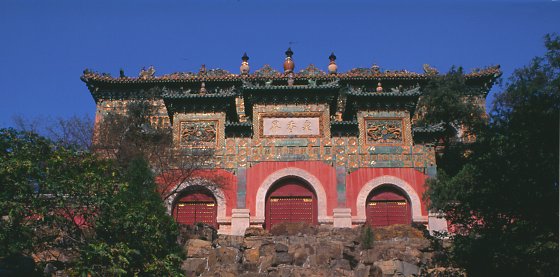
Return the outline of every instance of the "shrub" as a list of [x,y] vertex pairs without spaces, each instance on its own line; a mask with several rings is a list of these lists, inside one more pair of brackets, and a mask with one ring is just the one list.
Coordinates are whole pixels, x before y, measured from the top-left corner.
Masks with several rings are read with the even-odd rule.
[[370,225],[365,225],[362,227],[361,238],[361,248],[364,249],[371,249],[373,246],[373,239],[374,241],[373,231]]

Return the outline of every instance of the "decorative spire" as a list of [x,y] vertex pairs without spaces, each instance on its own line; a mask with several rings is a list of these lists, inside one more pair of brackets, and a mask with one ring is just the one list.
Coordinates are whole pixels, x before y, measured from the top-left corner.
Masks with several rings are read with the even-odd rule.
[[292,73],[295,67],[295,65],[292,59],[293,52],[290,46],[290,48],[285,52],[286,56],[283,66],[285,74]]
[[335,61],[336,59],[336,57],[333,51],[329,57],[330,63],[329,61],[328,70],[329,74],[333,74],[331,75],[337,74],[337,66]]
[[376,92],[380,93],[383,92],[383,88],[381,84],[381,82],[378,82],[376,90]]
[[248,75],[248,74],[250,70],[249,64],[248,62],[249,58],[245,52],[244,54],[241,59],[242,59],[241,68],[240,66],[240,71],[241,75]]
[[377,64],[373,64],[371,67],[372,72],[375,74],[379,74],[380,72],[380,68]]
[[199,71],[199,75],[206,75],[207,72],[205,64],[202,64],[200,69]]

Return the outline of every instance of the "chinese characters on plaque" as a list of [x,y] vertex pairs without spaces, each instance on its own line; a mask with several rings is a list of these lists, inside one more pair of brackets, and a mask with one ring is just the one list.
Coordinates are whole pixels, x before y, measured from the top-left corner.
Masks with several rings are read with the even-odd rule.
[[264,117],[263,119],[262,132],[263,136],[280,137],[299,137],[320,136],[320,121],[319,117]]

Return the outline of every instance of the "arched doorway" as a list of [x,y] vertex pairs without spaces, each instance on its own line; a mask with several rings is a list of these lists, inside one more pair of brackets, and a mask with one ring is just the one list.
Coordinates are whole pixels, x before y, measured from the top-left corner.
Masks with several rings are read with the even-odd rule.
[[371,226],[376,227],[387,226],[397,224],[411,224],[411,207],[410,202],[405,193],[396,187],[388,184],[385,184],[375,189],[368,195],[366,203],[366,220]]
[[317,197],[312,188],[301,179],[292,177],[279,180],[273,185],[267,194],[266,205],[265,227],[269,230],[276,224],[284,222],[302,222],[314,225],[317,224]]
[[191,225],[198,223],[204,223],[213,226],[217,228],[217,202],[212,192],[208,189],[201,186],[189,186],[176,198],[172,214],[177,223]]

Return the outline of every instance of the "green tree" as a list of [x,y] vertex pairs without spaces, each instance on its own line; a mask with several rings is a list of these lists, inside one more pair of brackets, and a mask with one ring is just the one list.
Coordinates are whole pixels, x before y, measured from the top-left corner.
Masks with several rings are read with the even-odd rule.
[[442,140],[438,143],[445,149],[438,158],[438,168],[448,173],[455,174],[466,161],[467,155],[464,154],[470,149],[471,141],[468,139],[469,135],[478,133],[486,123],[484,104],[484,88],[479,85],[468,83],[462,67],[452,67],[446,74],[433,77],[423,89],[424,92],[419,101],[419,109],[420,119],[417,125],[438,125],[443,127],[443,133]]
[[111,200],[101,207],[100,211],[101,215],[94,225],[96,236],[83,252],[82,266],[89,272],[99,276],[112,275],[128,275],[177,276],[181,275],[180,266],[182,259],[182,252],[177,242],[178,230],[173,220],[166,212],[160,197],[156,190],[156,186],[151,172],[145,160],[141,159],[133,159],[125,173],[126,184]]
[[60,258],[74,257],[79,249],[84,245],[89,235],[87,223],[97,216],[97,210],[103,201],[110,199],[119,181],[111,162],[98,159],[89,153],[63,146],[30,132],[19,132],[12,129],[0,129],[0,217],[0,258],[9,259],[14,256],[35,254],[41,260],[48,261]]
[[466,269],[471,276],[499,275],[510,276],[558,276],[558,187],[560,95],[560,44],[558,36],[546,36],[545,41],[548,51],[544,57],[535,58],[530,65],[516,70],[507,84],[504,91],[496,97],[487,128],[480,130],[476,143],[472,145],[473,153],[464,166],[455,175],[439,172],[437,178],[430,181],[427,193],[431,202],[431,208],[444,212],[457,229],[453,237],[452,255],[455,262]]
[[[209,148],[191,149],[183,149],[174,147],[171,126],[157,125],[151,122],[154,116],[158,114],[158,104],[150,100],[133,100],[126,102],[126,112],[114,111],[106,113],[99,124],[93,146],[93,151],[100,153],[107,157],[114,158],[122,167],[126,167],[132,160],[142,158],[147,161],[154,175],[158,177],[158,189],[161,199],[165,200],[178,194],[178,184],[184,183],[196,177],[196,172],[202,169],[207,168],[215,161],[214,150]],[[211,187],[223,187],[226,181],[216,174],[207,185]]]
[[141,159],[132,160],[127,168],[122,168],[112,160],[102,159],[93,154],[62,143],[55,143],[48,139],[29,132],[21,132],[10,129],[0,129],[0,261],[7,261],[1,267],[10,267],[13,257],[34,255],[45,263],[59,259],[68,260],[66,267],[100,276],[109,275],[131,275],[135,274],[165,276],[178,274],[182,252],[176,243],[177,235],[176,225],[166,212],[160,197],[156,192],[153,177],[145,162]]

